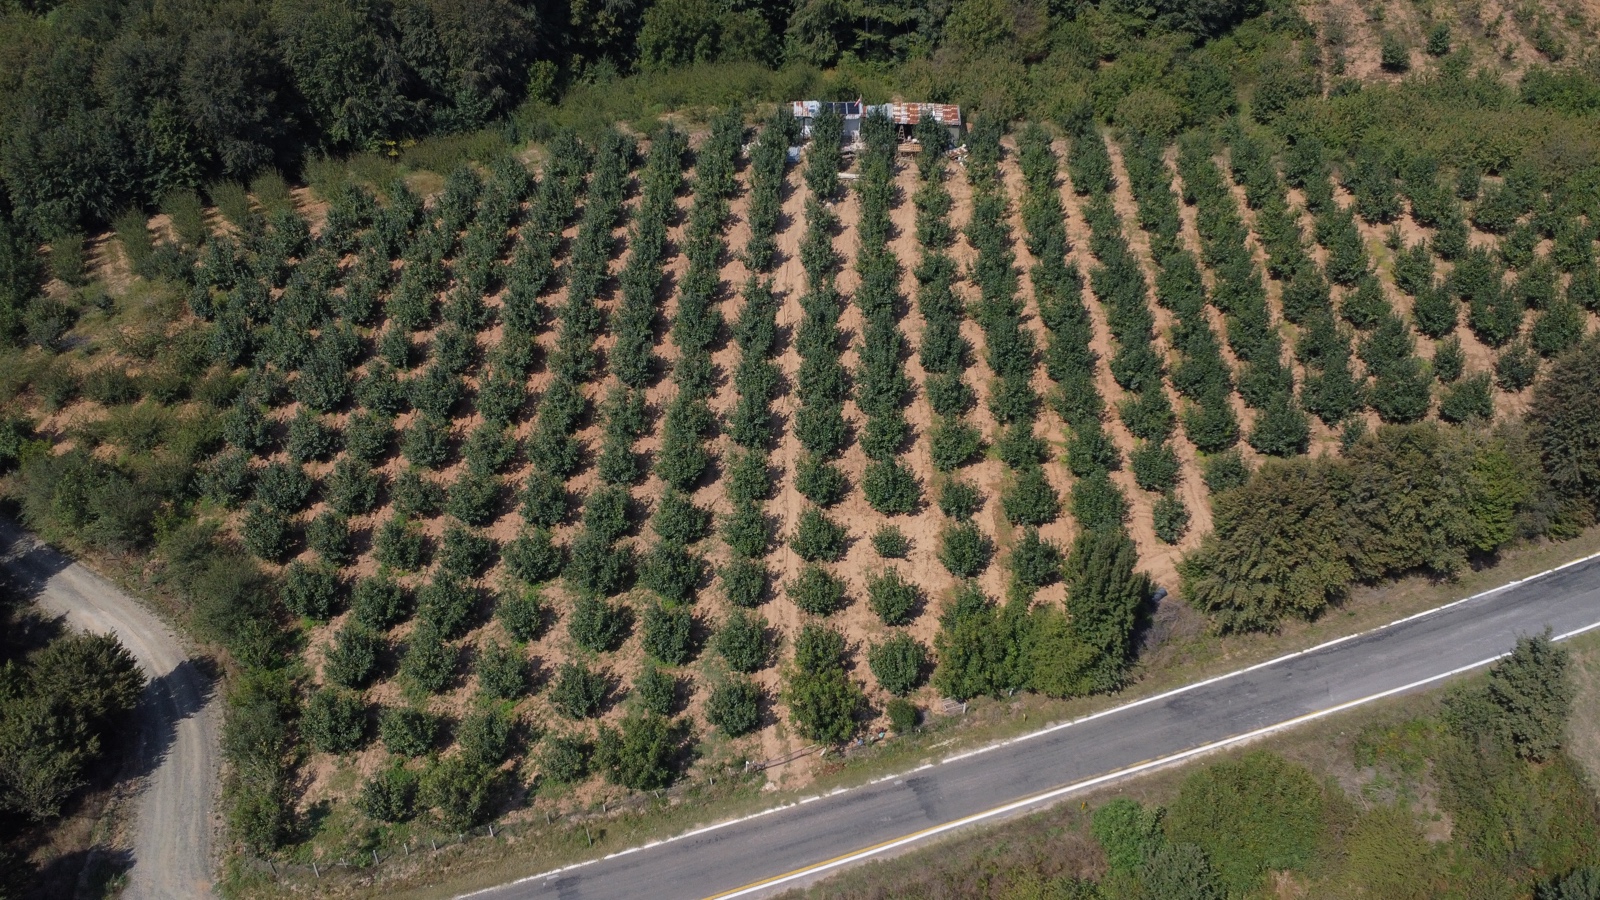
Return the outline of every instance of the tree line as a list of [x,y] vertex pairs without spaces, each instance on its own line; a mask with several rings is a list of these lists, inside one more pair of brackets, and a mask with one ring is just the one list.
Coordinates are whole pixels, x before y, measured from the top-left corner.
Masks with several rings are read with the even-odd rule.
[[1345,597],[1352,585],[1419,571],[1445,576],[1492,556],[1516,540],[1540,536],[1567,537],[1594,521],[1599,481],[1594,415],[1600,411],[1594,369],[1600,362],[1600,343],[1592,338],[1559,359],[1535,388],[1527,419],[1490,428],[1427,423],[1383,427],[1353,443],[1342,456],[1267,461],[1242,484],[1214,495],[1214,531],[1181,565],[1185,595],[1226,631],[1268,628],[1287,616],[1314,617]]

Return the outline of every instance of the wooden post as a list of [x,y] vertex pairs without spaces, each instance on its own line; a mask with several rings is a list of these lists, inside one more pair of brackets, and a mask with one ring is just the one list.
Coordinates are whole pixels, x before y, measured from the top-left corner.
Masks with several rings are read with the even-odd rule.
[[315,861],[312,861],[313,868],[315,877],[320,881],[320,872]]

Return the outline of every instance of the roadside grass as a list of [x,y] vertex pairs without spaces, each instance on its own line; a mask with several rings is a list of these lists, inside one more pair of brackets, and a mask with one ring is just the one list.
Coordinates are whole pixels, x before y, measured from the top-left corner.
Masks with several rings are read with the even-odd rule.
[[[354,841],[375,841],[399,853],[399,843],[409,838],[414,852],[375,868],[340,868],[320,873],[270,872],[230,861],[224,884],[230,896],[279,897],[314,891],[320,895],[431,900],[491,886],[678,835],[687,830],[760,812],[919,765],[955,752],[1014,737],[1371,628],[1521,579],[1600,551],[1600,528],[1593,528],[1569,542],[1541,542],[1506,553],[1496,566],[1465,572],[1452,582],[1415,577],[1355,590],[1347,603],[1316,621],[1290,623],[1270,634],[1217,636],[1202,630],[1174,638],[1153,650],[1134,672],[1132,685],[1118,694],[1063,701],[1026,693],[1002,700],[974,700],[964,716],[930,716],[916,733],[895,737],[856,757],[822,759],[810,781],[796,790],[763,789],[761,776],[698,781],[681,794],[583,821],[527,822],[497,828],[497,837],[464,840],[419,826],[390,830],[364,829],[356,815],[328,819],[296,855],[301,858],[341,859],[361,855]],[[1361,788],[1349,763],[1349,742],[1365,724],[1418,717],[1437,703],[1438,690],[1382,702],[1249,744],[1273,749],[1320,772],[1339,771],[1353,793]],[[1587,698],[1573,718],[1573,753],[1592,772],[1600,772],[1600,669],[1600,635],[1589,634],[1570,642],[1579,662],[1574,673]],[[1125,795],[1141,799],[1175,789],[1181,766],[1078,797],[1092,810],[1095,798]],[[1054,817],[1036,828],[1060,833],[1078,821],[1070,817],[1080,804],[1070,803],[1026,818]],[[984,838],[985,844],[1034,846],[1022,837]],[[1054,845],[1048,851],[1059,856],[1067,851]],[[893,891],[858,896],[897,896]]]

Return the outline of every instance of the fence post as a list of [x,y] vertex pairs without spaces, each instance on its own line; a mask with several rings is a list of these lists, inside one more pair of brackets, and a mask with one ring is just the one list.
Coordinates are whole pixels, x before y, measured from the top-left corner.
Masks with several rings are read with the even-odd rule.
[[495,836],[495,831],[491,822],[488,826],[489,837],[494,838]]
[[375,867],[379,864],[379,860],[377,852],[375,848],[372,853],[374,865]]
[[320,872],[315,861],[312,861],[312,865],[314,872],[315,877],[320,881]]
[[433,852],[437,853],[437,847],[436,842],[434,838],[430,836],[430,844],[432,848]]

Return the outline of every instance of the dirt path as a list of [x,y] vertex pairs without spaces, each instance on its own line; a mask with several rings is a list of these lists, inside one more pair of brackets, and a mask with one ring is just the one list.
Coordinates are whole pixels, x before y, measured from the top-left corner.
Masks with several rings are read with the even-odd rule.
[[8,522],[0,521],[0,564],[25,594],[34,597],[42,609],[64,617],[74,627],[97,633],[113,632],[144,669],[149,681],[137,713],[140,734],[125,763],[124,778],[143,780],[133,817],[132,854],[124,900],[211,896],[212,881],[213,802],[218,772],[218,737],[221,720],[220,702],[214,695],[212,679],[188,658],[175,635],[145,607],[112,584]]

